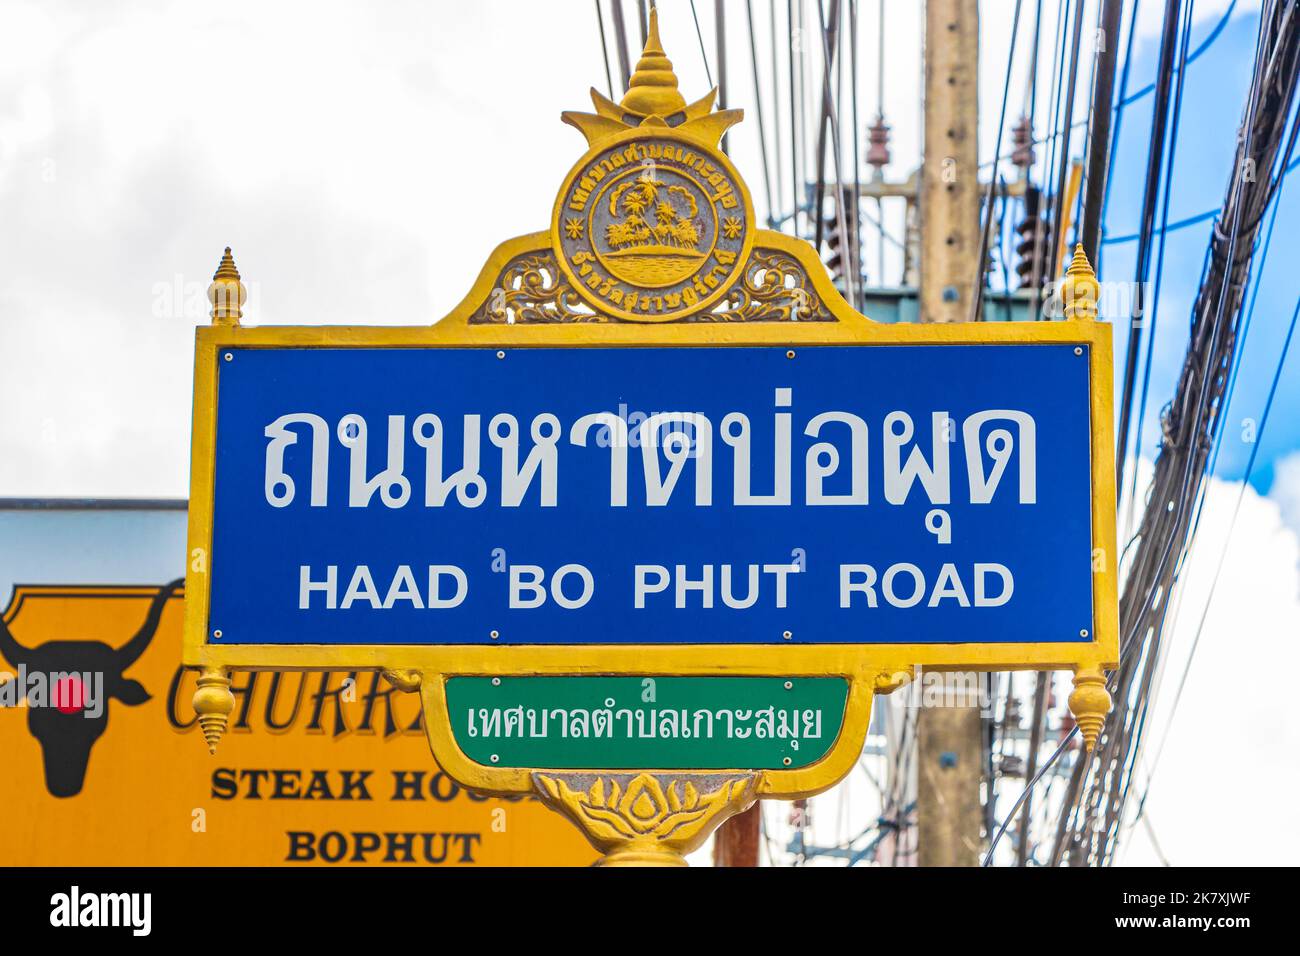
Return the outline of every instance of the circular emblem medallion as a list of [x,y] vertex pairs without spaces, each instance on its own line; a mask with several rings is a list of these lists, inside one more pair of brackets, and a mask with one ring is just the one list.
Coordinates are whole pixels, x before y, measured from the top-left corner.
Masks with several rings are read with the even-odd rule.
[[721,298],[742,272],[753,241],[753,210],[747,190],[726,156],[695,143],[641,130],[593,150],[572,169],[556,201],[552,224],[552,241],[559,264],[576,291],[598,312],[630,321],[661,322],[676,320],[707,308]]

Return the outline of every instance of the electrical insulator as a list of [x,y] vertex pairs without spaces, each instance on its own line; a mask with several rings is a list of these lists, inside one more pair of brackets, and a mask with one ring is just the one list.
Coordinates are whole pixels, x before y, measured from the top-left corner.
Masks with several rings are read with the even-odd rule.
[[1016,247],[1018,259],[1016,267],[1019,288],[1030,288],[1036,279],[1040,286],[1048,280],[1046,253],[1049,241],[1049,231],[1048,224],[1041,214],[1041,192],[1035,187],[1028,187],[1024,194],[1025,217],[1017,226],[1016,231],[1019,237]]
[[843,238],[838,229],[838,217],[833,214],[825,220],[824,231],[827,254],[825,260],[827,266],[837,286],[841,284],[844,276],[844,256],[845,252]]
[[889,148],[890,128],[885,122],[883,115],[877,117],[876,122],[868,128],[868,139],[869,145],[866,158],[868,165],[874,167],[878,173],[892,160]]
[[1021,778],[1025,776],[1025,763],[1021,757],[1010,754],[1002,754],[999,758],[997,770],[1000,776],[1011,778]]
[[1010,696],[1007,703],[1004,716],[1004,727],[1019,729],[1022,723],[1021,706],[1019,698],[1015,696]]
[[1013,128],[1012,133],[1013,150],[1011,158],[1013,164],[1022,170],[1022,175],[1027,175],[1028,171],[1035,163],[1035,155],[1031,122],[1028,117],[1022,117]]
[[843,291],[846,269],[853,250],[856,246],[860,228],[859,211],[855,208],[852,190],[846,188],[842,193],[842,206],[846,236],[840,229],[840,218],[834,208],[824,218],[823,234],[827,251],[825,262],[837,286]]

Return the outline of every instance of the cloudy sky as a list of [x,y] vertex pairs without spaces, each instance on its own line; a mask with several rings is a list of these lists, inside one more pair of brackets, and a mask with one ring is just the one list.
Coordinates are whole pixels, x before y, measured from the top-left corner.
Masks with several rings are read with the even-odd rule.
[[[251,293],[247,323],[427,324],[459,301],[494,244],[546,226],[556,186],[583,146],[580,135],[559,121],[560,110],[586,107],[589,86],[606,87],[596,19],[589,1],[298,3],[236,0],[218,4],[2,0],[0,9],[0,250],[0,496],[185,496],[187,488],[193,328],[208,321],[204,291],[224,246],[231,245]],[[1300,486],[1300,359],[1292,353],[1243,503],[1175,728],[1167,740],[1149,807],[1163,850],[1177,862],[1207,862],[1206,819],[1231,819],[1233,829],[1212,847],[1225,860],[1294,859],[1297,836],[1269,834],[1269,813],[1244,813],[1243,777],[1266,809],[1296,789],[1298,730],[1286,683],[1296,661]],[[1254,320],[1190,579],[1204,582],[1184,599],[1167,668],[1175,687],[1225,542],[1257,424],[1300,286],[1294,270],[1300,225],[1300,184],[1283,189],[1271,256],[1260,274]],[[1225,28],[1189,69],[1170,208],[1172,222],[1219,206],[1226,186],[1255,42],[1259,0],[1200,0],[1195,5],[1193,47],[1231,10]],[[1156,454],[1159,409],[1170,395],[1186,343],[1188,317],[1211,225],[1169,234],[1141,454]],[[919,156],[920,3],[887,0],[884,107],[894,131],[892,175],[905,176]],[[1149,95],[1125,111],[1106,229],[1111,237],[1136,232],[1150,119]],[[744,3],[729,3],[733,101],[749,118],[731,134],[732,150],[765,213]],[[1013,2],[981,3],[981,156],[992,157]],[[705,68],[687,0],[662,0],[663,39],[689,99],[706,91]],[[1154,80],[1161,3],[1142,0],[1129,91]],[[862,0],[859,26],[863,114],[876,102],[876,1]],[[1106,245],[1101,278],[1131,280],[1134,244]],[[712,3],[698,3],[701,25],[712,56]],[[1013,67],[1017,78],[1027,74],[1027,20]],[[758,1],[759,50],[768,45],[766,2]],[[1133,861],[1153,859],[1141,833],[1131,844]],[[1045,3],[1044,34],[1056,35],[1055,4]],[[1012,89],[1010,117],[1021,111],[1023,78]],[[1046,89],[1052,64],[1046,53],[1038,66]]]

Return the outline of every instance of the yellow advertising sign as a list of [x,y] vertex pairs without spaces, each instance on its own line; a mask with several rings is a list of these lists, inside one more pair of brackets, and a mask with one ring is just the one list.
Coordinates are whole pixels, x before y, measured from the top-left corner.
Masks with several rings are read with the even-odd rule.
[[0,644],[0,748],[6,771],[0,778],[0,813],[7,824],[0,865],[323,866],[396,865],[586,865],[596,856],[579,833],[533,798],[496,798],[470,793],[430,762],[419,701],[395,690],[376,672],[265,672],[234,674],[230,742],[219,758],[195,759],[195,738],[202,736],[191,705],[196,675],[179,666],[184,599],[178,592],[160,603],[156,624],[149,615],[159,589],[135,586],[18,586],[4,615]]

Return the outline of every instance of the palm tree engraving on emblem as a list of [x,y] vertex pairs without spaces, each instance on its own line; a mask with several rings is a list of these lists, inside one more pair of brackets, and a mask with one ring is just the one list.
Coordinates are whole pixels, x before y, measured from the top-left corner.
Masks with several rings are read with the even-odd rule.
[[699,205],[691,190],[684,185],[668,185],[647,169],[634,179],[624,181],[610,193],[609,212],[615,219],[607,224],[604,237],[609,250],[605,255],[618,260],[618,272],[627,280],[640,285],[653,286],[677,282],[689,276],[708,255],[698,249],[702,239],[698,217]]

